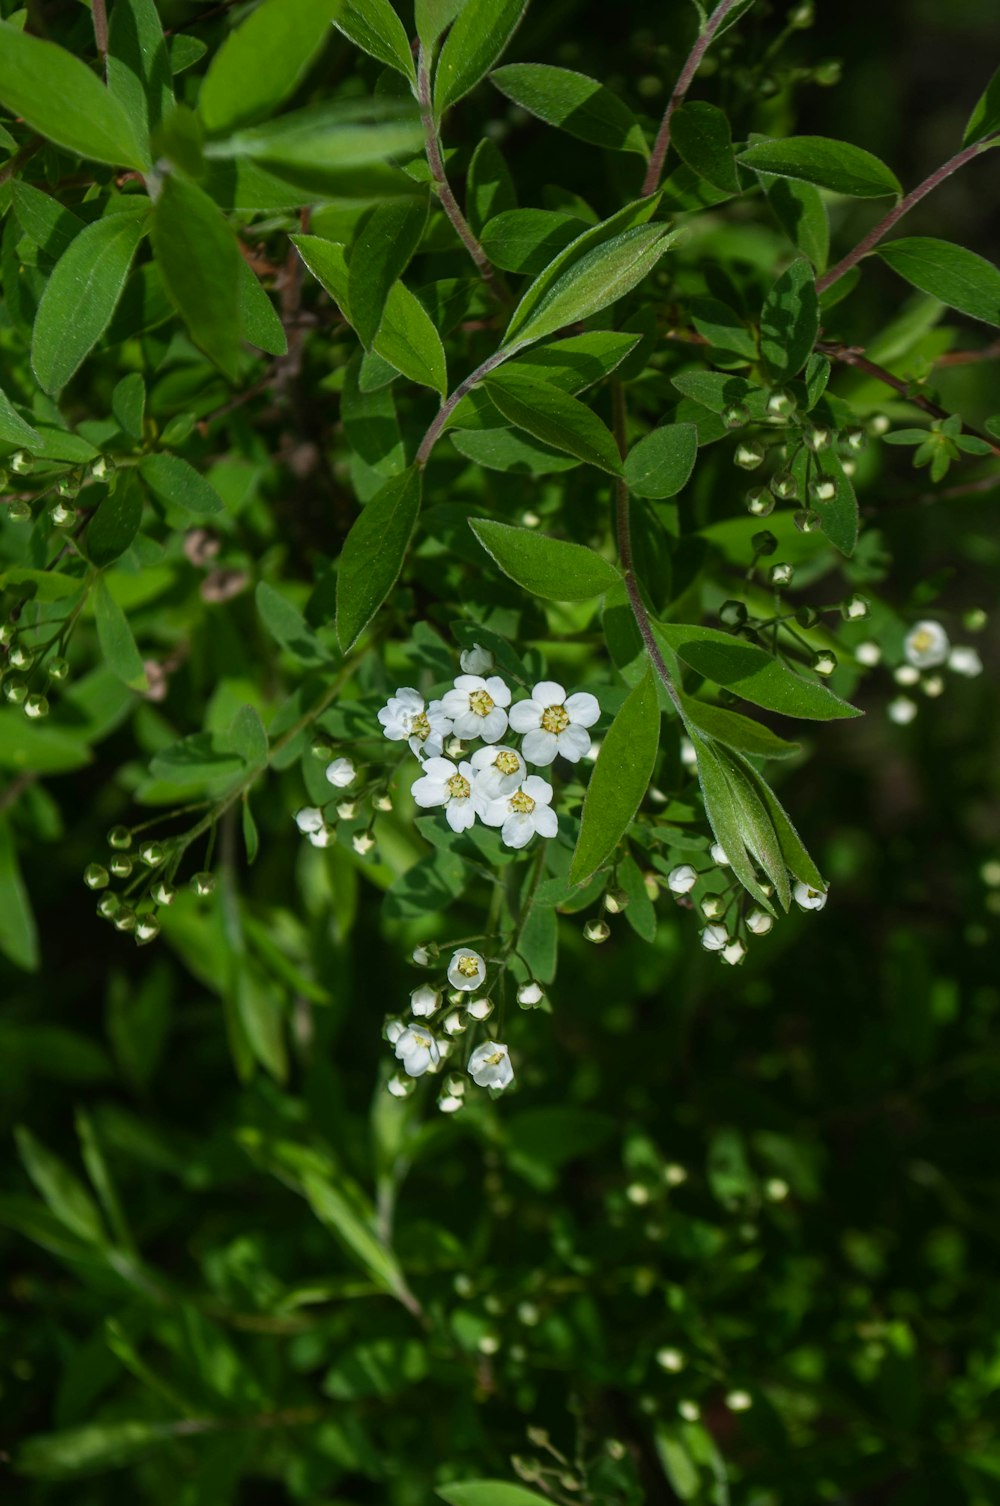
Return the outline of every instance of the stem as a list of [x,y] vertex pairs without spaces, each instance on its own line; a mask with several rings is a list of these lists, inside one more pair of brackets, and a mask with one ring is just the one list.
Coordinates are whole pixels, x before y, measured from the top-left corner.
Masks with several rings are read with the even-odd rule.
[[739,0],[722,0],[706,21],[685,63],[666,108],[652,151],[642,189],[642,196],[646,197],[659,187],[664,163],[670,143],[670,128],[672,114],[682,103],[704,56],[722,22]]
[[[634,570],[630,528],[630,499],[627,485],[623,477],[618,477],[615,484],[616,510],[616,533],[619,557],[624,573],[625,584],[631,610],[653,667],[680,715],[684,716],[681,698],[655,638]],[[616,382],[612,386],[615,437],[623,460],[627,452],[625,425],[626,417],[624,395],[621,384]]]
[[106,0],[92,0],[92,17],[95,40],[101,63],[102,72],[106,75],[107,71],[108,45],[108,26],[106,6]]
[[511,347],[496,352],[485,360],[471,375],[466,378],[442,404],[437,414],[424,435],[415,458],[418,467],[423,468],[429,459],[434,446],[441,434],[451,414],[465,395],[486,375],[515,353],[517,347]]
[[427,160],[438,196],[446,214],[470,255],[488,288],[500,303],[511,303],[510,296],[461,210],[447,179],[439,134],[433,111],[430,74],[430,58],[422,45],[418,55],[418,94]]
[[955,171],[978,155],[984,144],[980,141],[953,156],[900,201],[843,259],[818,279],[816,285],[817,293],[821,294],[860,261],[912,207]]

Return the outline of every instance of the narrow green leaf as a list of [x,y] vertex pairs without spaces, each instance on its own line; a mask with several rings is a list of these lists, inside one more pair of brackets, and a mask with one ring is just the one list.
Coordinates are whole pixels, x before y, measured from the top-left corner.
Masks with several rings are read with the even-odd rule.
[[738,313],[720,300],[709,297],[698,297],[690,300],[688,305],[692,322],[696,330],[714,347],[717,354],[708,355],[708,359],[718,360],[720,364],[732,364],[734,358],[741,357],[743,362],[756,362],[758,353],[756,337]]
[[700,675],[766,709],[802,719],[827,720],[858,716],[860,712],[835,695],[825,686],[806,679],[760,648],[714,629],[680,624],[656,624],[654,632],[680,658]]
[[15,1130],[18,1151],[26,1171],[48,1206],[65,1227],[87,1243],[100,1245],[105,1242],[106,1236],[99,1209],[82,1182],[25,1127],[19,1125]]
[[131,122],[136,138],[148,149],[150,134],[173,107],[174,100],[170,62],[155,0],[116,0],[110,15],[107,67],[108,90],[119,102]]
[[116,486],[105,495],[87,526],[83,542],[86,556],[99,569],[110,565],[130,548],[140,528],[143,510],[143,497],[141,488],[134,470],[118,475]]
[[258,349],[277,356],[287,354],[288,344],[283,325],[271,301],[251,267],[241,254],[240,259],[238,285],[238,308],[240,331],[243,339]]
[[30,899],[21,874],[16,845],[7,815],[0,817],[0,952],[16,966],[26,971],[36,972],[40,964],[38,934]]
[[994,326],[1000,326],[1000,268],[984,258],[958,245],[928,237],[910,237],[880,245],[876,252],[889,266],[914,287],[964,314]]
[[521,431],[506,427],[477,430],[452,429],[449,436],[456,450],[475,464],[491,470],[536,475],[555,474],[569,470],[579,465],[578,459],[542,443]]
[[432,52],[437,41],[462,10],[466,0],[414,0],[414,17],[418,38],[425,48]]
[[33,450],[42,448],[42,436],[18,414],[4,392],[0,388],[0,441],[10,445]]
[[834,483],[834,498],[825,501],[814,499],[810,504],[819,517],[821,530],[842,554],[851,557],[857,544],[859,529],[859,508],[853,484],[836,453],[831,449],[813,458],[821,477]]
[[436,1493],[450,1506],[544,1506],[546,1498],[522,1486],[502,1481],[482,1480],[452,1483],[437,1488]]
[[303,664],[314,665],[328,663],[330,657],[297,608],[268,583],[261,581],[256,588],[255,599],[258,612],[269,631],[276,641]]
[[729,780],[742,837],[748,851],[771,882],[784,909],[790,908],[791,896],[787,869],[768,808],[759,791],[760,777],[750,777],[754,772],[743,757],[723,745],[715,750]]
[[695,101],[682,104],[671,116],[671,143],[686,164],[701,177],[728,194],[740,194],[741,187],[735,159],[729,121],[722,110],[708,102]]
[[152,165],[147,151],[142,147],[121,104],[82,61],[57,45],[37,38],[6,22],[0,22],[0,103],[46,139],[88,160],[145,171]]
[[98,638],[105,663],[115,676],[130,688],[139,691],[145,691],[148,687],[142,660],[123,609],[112,597],[102,575],[97,581],[92,597]]
[[24,232],[48,258],[56,262],[85,226],[85,222],[54,197],[19,179],[15,179],[12,185],[13,204],[16,217]]
[[542,382],[534,382],[517,372],[507,380],[502,370],[486,378],[483,386],[503,416],[541,441],[611,474],[621,474],[622,464],[614,437],[594,412],[578,399]]
[[791,378],[801,370],[811,353],[819,331],[819,310],[813,269],[808,261],[801,259],[792,263],[771,287],[762,308],[760,346],[761,354],[772,375],[779,379]]
[[259,852],[259,832],[246,793],[242,799],[241,825],[248,864],[254,864]]
[[994,73],[971,113],[962,141],[963,148],[968,146],[1000,131],[1000,67]]
[[393,1254],[379,1241],[366,1219],[351,1200],[338,1188],[315,1173],[307,1172],[303,1178],[303,1187],[307,1201],[320,1222],[335,1234],[346,1250],[379,1285],[395,1295],[405,1290],[405,1281]]
[[336,623],[339,641],[344,652],[351,647],[384,601],[399,575],[419,515],[423,474],[414,466],[390,479],[367,504],[347,535],[340,558],[337,585]]
[[759,142],[740,153],[737,159],[752,170],[806,181],[845,195],[859,197],[895,196],[902,194],[902,187],[890,169],[871,153],[852,144],[828,138],[812,136],[799,136]]
[[827,265],[829,248],[829,215],[820,191],[812,184],[796,179],[778,177],[766,183],[767,200],[780,225],[797,249],[809,258],[818,274],[823,272]]
[[90,1424],[53,1433],[34,1435],[22,1444],[16,1456],[16,1466],[19,1473],[43,1479],[78,1479],[89,1472],[101,1472],[125,1465],[144,1456],[151,1448],[173,1442],[177,1430],[170,1423],[142,1420],[126,1420]]
[[513,64],[495,71],[490,79],[505,96],[534,115],[584,141],[610,149],[648,156],[648,148],[640,125],[628,107],[611,91],[594,79],[575,71],[545,64]]
[[683,489],[691,475],[697,455],[698,437],[696,426],[690,423],[677,423],[660,426],[637,442],[630,451],[625,462],[625,478],[630,491],[641,497],[659,499],[673,497]]
[[222,134],[272,114],[293,92],[329,35],[330,25],[340,10],[341,0],[264,0],[230,33],[212,58],[200,90],[198,109],[208,133]]
[[483,137],[472,156],[466,178],[466,216],[473,231],[479,236],[490,219],[517,208],[516,190],[506,161],[496,144],[488,137]]
[[828,885],[813,861],[786,812],[774,792],[750,765],[745,765],[747,777],[756,780],[762,797],[766,803],[780,846],[785,865],[794,877],[814,889],[825,890]]
[[415,66],[406,30],[389,0],[345,0],[334,21],[335,26],[357,46],[366,53],[399,72],[413,84],[416,80]]
[[137,441],[143,439],[143,425],[146,395],[144,382],[140,373],[134,372],[123,377],[114,388],[111,401],[112,412],[123,433]]
[[366,349],[370,348],[380,325],[387,301],[394,285],[404,272],[419,242],[427,221],[428,201],[422,198],[392,200],[375,206],[360,226],[351,249],[348,276],[347,296],[353,324]]
[[651,667],[625,700],[603,740],[584,800],[580,832],[570,869],[570,879],[577,884],[585,882],[611,855],[631,824],[651,780],[659,744],[660,716],[656,686]]
[[155,254],[166,290],[188,328],[193,341],[232,378],[239,364],[241,334],[239,304],[240,254],[233,231],[214,202],[197,186],[170,174],[164,181],[154,210],[152,236]]
[[33,370],[43,390],[53,396],[65,386],[107,328],[122,293],[133,258],[148,226],[145,215],[111,214],[83,229],[54,267],[39,304],[33,331],[31,357]]
[[515,209],[497,215],[483,227],[480,238],[484,250],[494,266],[521,275],[536,275],[545,269],[556,255],[578,237],[581,226],[578,217],[556,211],[540,209]]
[[150,771],[153,776],[181,786],[202,786],[215,785],[220,781],[226,781],[245,772],[245,765],[241,757],[233,751],[223,752],[209,733],[199,732],[188,736],[158,751],[150,760]]
[[600,555],[582,545],[550,538],[536,532],[486,519],[469,519],[469,526],[483,547],[505,573],[528,591],[549,600],[562,601],[586,600],[602,594],[622,579],[617,569]]
[[764,758],[786,758],[800,752],[800,745],[783,739],[764,725],[730,709],[683,696],[684,715],[696,729],[714,740],[740,752]]
[[437,118],[469,92],[484,76],[505,51],[526,9],[527,0],[466,0],[443,45],[435,73],[434,90],[434,110]]
[[176,507],[197,517],[209,517],[225,511],[223,500],[215,488],[186,461],[172,454],[158,453],[143,457],[139,465],[140,476],[160,503]]
[[741,814],[739,802],[721,755],[724,751],[688,727],[697,757],[697,771],[706,814],[715,839],[723,849],[734,874],[756,901],[772,915],[773,907],[758,881],[747,845],[747,821]]

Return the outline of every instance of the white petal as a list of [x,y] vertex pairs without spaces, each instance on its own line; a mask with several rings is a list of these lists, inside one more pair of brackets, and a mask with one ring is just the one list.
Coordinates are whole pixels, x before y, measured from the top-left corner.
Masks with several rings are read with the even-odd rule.
[[481,736],[484,719],[470,709],[463,712],[455,714],[453,730],[455,735],[460,739],[469,740]]
[[511,700],[511,691],[505,682],[500,677],[494,676],[485,680],[485,688],[496,705],[503,708],[509,707]]
[[563,705],[566,700],[566,692],[563,686],[556,682],[543,681],[536,684],[532,691],[532,699],[544,708],[554,705]]
[[558,749],[558,742],[556,734],[538,729],[527,733],[522,744],[522,754],[527,762],[540,767],[550,765],[555,759]]
[[485,825],[492,827],[501,827],[509,815],[508,800],[504,798],[487,798],[479,806],[480,818]]
[[396,698],[407,710],[414,714],[419,714],[424,708],[424,699],[415,688],[408,687],[397,688]]
[[467,712],[469,708],[469,697],[468,692],[454,689],[445,693],[440,703],[443,714],[449,718],[453,718]]
[[448,804],[450,793],[445,783],[431,777],[422,777],[415,781],[411,788],[411,794],[416,804],[422,808],[429,808]]
[[556,736],[559,754],[568,761],[574,763],[580,761],[590,751],[591,743],[590,734],[583,725],[572,723]]
[[558,818],[556,812],[548,805],[539,805],[532,814],[535,830],[541,837],[552,838],[557,835],[558,827]]
[[498,742],[507,732],[508,724],[508,716],[506,711],[499,706],[495,706],[481,721],[479,735],[485,742],[492,743]]
[[540,728],[543,707],[532,700],[517,703],[510,708],[509,717],[510,726],[515,732],[523,734]]
[[446,818],[450,827],[456,832],[461,832],[468,829],[474,824],[476,815],[475,807],[471,799],[466,798],[457,800],[453,799],[449,801],[446,814]]
[[551,803],[553,792],[552,786],[547,781],[536,775],[532,775],[527,777],[523,784],[524,793],[538,805],[547,805]]
[[569,696],[565,703],[565,708],[570,717],[572,723],[585,727],[591,727],[600,717],[600,707],[596,698],[591,693],[581,692]]
[[507,817],[503,824],[501,834],[503,842],[508,846],[515,849],[521,849],[529,843],[534,832],[534,826],[530,817],[524,814],[514,814]]
[[439,757],[427,758],[424,767],[424,774],[445,783],[456,773],[454,764],[450,760]]

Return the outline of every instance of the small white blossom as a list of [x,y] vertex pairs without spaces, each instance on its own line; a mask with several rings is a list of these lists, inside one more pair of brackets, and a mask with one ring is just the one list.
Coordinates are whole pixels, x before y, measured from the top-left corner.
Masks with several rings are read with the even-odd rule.
[[468,1022],[456,1008],[447,1014],[442,1023],[445,1033],[449,1036],[456,1036],[462,1034],[468,1027]]
[[481,738],[485,743],[499,742],[508,728],[508,716],[506,708],[510,705],[511,693],[505,682],[499,677],[484,678],[476,675],[464,674],[456,678],[453,689],[444,694],[441,704],[444,714],[452,720],[455,736],[466,739]]
[[763,910],[755,909],[747,916],[746,924],[751,933],[760,936],[768,934],[773,927],[773,917]]
[[429,966],[432,960],[431,954],[428,948],[423,945],[419,945],[411,952],[411,959],[416,966],[425,967]]
[[438,1107],[443,1113],[452,1113],[456,1112],[462,1108],[464,1104],[464,1097],[454,1094],[449,1093],[440,1095],[437,1101]]
[[447,970],[448,980],[453,989],[463,992],[472,992],[484,983],[486,976],[486,965],[482,956],[473,950],[466,948],[460,948],[454,952]]
[[936,699],[944,693],[945,688],[945,679],[941,674],[925,675],[920,682],[921,691],[929,698]]
[[473,1019],[481,1022],[489,1018],[493,1011],[493,1004],[490,998],[471,999],[465,1006],[467,1014]]
[[494,654],[475,642],[471,649],[463,650],[460,654],[460,664],[463,674],[477,676],[488,676],[495,666]]
[[411,785],[411,793],[416,804],[422,808],[446,807],[446,818],[450,827],[456,832],[464,831],[474,824],[477,809],[473,799],[474,771],[470,763],[464,762],[457,767],[447,759],[440,757],[431,757],[424,762],[422,775]]
[[363,832],[355,835],[352,839],[352,845],[356,853],[361,856],[365,856],[375,848],[375,840],[368,832]]
[[701,943],[703,948],[708,951],[721,951],[728,945],[730,939],[724,927],[712,924],[705,927],[701,932]]
[[527,761],[537,766],[549,766],[558,754],[573,763],[579,762],[590,751],[591,741],[588,729],[599,719],[600,707],[594,695],[584,692],[567,697],[565,689],[556,682],[540,682],[533,687],[531,699],[515,704],[510,710],[510,725],[516,732],[525,734],[522,749]]
[[710,851],[710,855],[714,863],[720,866],[729,866],[730,861],[725,851],[721,845],[717,842],[712,844]]
[[335,840],[336,834],[334,828],[325,822],[319,829],[308,833],[308,839],[311,845],[317,848],[324,849],[332,845]]
[[326,771],[326,778],[334,786],[338,788],[344,788],[354,781],[356,774],[355,766],[350,759],[342,757],[335,760],[328,765]]
[[468,1072],[478,1086],[505,1089],[513,1080],[514,1075],[507,1046],[493,1041],[486,1041],[473,1051],[468,1061]]
[[856,646],[854,652],[856,661],[866,667],[875,667],[881,662],[882,652],[879,644],[870,640],[866,640]]
[[352,800],[348,800],[337,803],[336,810],[338,817],[345,820],[351,820],[356,816],[357,810],[357,803]]
[[522,785],[511,794],[498,799],[485,801],[480,807],[480,817],[487,826],[500,827],[503,844],[515,849],[524,848],[536,833],[545,838],[553,838],[558,832],[558,819],[551,805],[553,791],[551,785],[538,776],[532,775],[525,779]]
[[670,891],[675,894],[687,894],[693,889],[697,882],[699,876],[691,864],[683,864],[672,869],[667,876],[667,884]]
[[415,1087],[414,1083],[402,1074],[396,1073],[389,1079],[387,1086],[389,1093],[393,1096],[401,1099],[410,1096]]
[[733,1411],[745,1411],[752,1407],[753,1403],[751,1395],[743,1390],[733,1390],[726,1395],[725,1402],[728,1408]]
[[479,749],[471,755],[470,762],[476,777],[475,786],[478,803],[500,798],[514,793],[526,775],[526,764],[521,754],[514,749],[503,746],[490,745]]
[[898,684],[909,687],[916,685],[919,681],[920,675],[919,670],[910,664],[905,664],[898,667],[894,672],[894,679]]
[[543,990],[537,982],[530,981],[519,986],[517,992],[517,1002],[524,1007],[533,1007],[539,1004],[543,998]]
[[887,711],[889,718],[895,723],[902,726],[908,725],[916,716],[918,712],[918,705],[911,698],[904,696],[898,696],[888,704]]
[[678,1412],[685,1421],[694,1422],[700,1418],[701,1414],[700,1407],[696,1401],[689,1399],[683,1399],[678,1404]]
[[440,992],[425,983],[412,990],[410,994],[410,1005],[411,1013],[417,1017],[428,1017],[434,1014],[440,1006],[441,998]]
[[797,881],[793,890],[793,896],[797,904],[804,910],[822,910],[827,903],[827,891],[813,888],[802,881]]
[[983,672],[983,665],[979,654],[973,647],[965,646],[956,646],[951,651],[947,659],[948,668],[960,675],[971,678],[978,676]]
[[949,656],[950,644],[946,631],[939,622],[931,620],[922,620],[911,629],[904,642],[904,654],[909,663],[919,669],[923,669],[935,667],[945,662]]
[[324,818],[321,809],[314,807],[304,807],[295,814],[295,821],[299,831],[304,834],[309,835],[320,831],[324,824]]
[[434,701],[427,705],[423,697],[412,687],[401,687],[376,714],[387,738],[394,741],[406,740],[412,752],[420,757],[441,755],[446,737],[450,736],[452,729],[451,720],[443,713],[441,701]]
[[372,805],[374,809],[380,812],[388,812],[393,809],[392,800],[388,794],[384,793],[372,797]]
[[747,954],[746,944],[741,940],[737,939],[722,949],[722,961],[733,966],[741,964]]
[[384,1022],[383,1027],[383,1036],[390,1044],[395,1045],[405,1028],[401,1019],[397,1017],[387,1017]]
[[395,1056],[402,1064],[404,1071],[411,1077],[421,1076],[430,1069],[437,1066],[440,1060],[440,1051],[438,1043],[430,1031],[420,1026],[409,1026],[404,1029],[395,1042]]

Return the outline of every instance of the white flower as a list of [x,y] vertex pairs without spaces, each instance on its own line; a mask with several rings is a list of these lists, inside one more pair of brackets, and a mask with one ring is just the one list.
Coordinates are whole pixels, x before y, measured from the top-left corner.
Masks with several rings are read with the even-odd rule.
[[747,917],[746,923],[749,930],[754,934],[760,936],[768,934],[773,926],[773,917],[764,911],[755,908]]
[[548,839],[557,835],[558,820],[551,803],[553,793],[552,786],[538,776],[532,775],[525,779],[522,785],[511,794],[497,799],[486,801],[480,806],[480,817],[486,825],[501,828],[501,838],[505,845],[517,849],[525,847],[535,833]]
[[978,653],[974,648],[966,646],[956,646],[951,651],[947,659],[948,666],[952,671],[960,675],[971,678],[980,675],[983,670],[983,665]]
[[882,654],[880,645],[874,641],[866,640],[856,646],[854,652],[856,661],[866,667],[876,667],[881,660]]
[[320,828],[307,834],[310,844],[317,848],[324,849],[331,845],[335,839],[335,831],[333,827],[324,823]]
[[330,763],[326,770],[326,778],[334,787],[343,788],[352,783],[356,775],[355,766],[350,759],[342,757]]
[[490,745],[479,749],[472,754],[470,761],[476,776],[476,797],[479,804],[514,793],[526,775],[526,764],[521,754],[512,748]]
[[887,711],[889,718],[895,723],[902,726],[908,724],[916,717],[919,708],[916,702],[905,696],[898,696],[888,704]]
[[411,958],[414,964],[420,967],[426,967],[430,965],[432,958],[430,950],[425,945],[419,945],[412,951]]
[[514,1075],[507,1046],[493,1041],[486,1041],[473,1051],[468,1061],[468,1072],[478,1086],[505,1089],[513,1080]]
[[543,990],[537,982],[531,981],[518,986],[517,995],[517,1002],[523,1007],[535,1007],[543,1000]]
[[448,967],[447,976],[452,988],[461,992],[471,992],[480,987],[486,979],[486,965],[482,956],[473,950],[466,948],[460,948],[454,952]]
[[695,869],[690,864],[683,864],[672,869],[667,876],[668,887],[673,894],[686,894],[691,891],[697,882],[698,875]]
[[441,1001],[441,996],[439,991],[425,984],[413,989],[410,994],[410,1005],[411,1013],[417,1017],[429,1017],[437,1011]]
[[296,813],[294,818],[299,831],[307,835],[315,833],[321,830],[324,824],[324,819],[321,809],[313,807],[306,807],[301,809]]
[[507,730],[508,717],[506,708],[510,705],[511,693],[504,681],[498,677],[485,678],[476,675],[464,674],[456,678],[453,689],[445,693],[441,703],[443,713],[453,721],[455,736],[466,739],[480,738],[487,743],[498,742]]
[[722,961],[730,965],[735,966],[742,963],[747,953],[747,948],[742,940],[736,939],[722,949]]
[[716,842],[710,847],[710,855],[714,863],[720,866],[729,866],[729,859],[721,845]]
[[556,682],[540,682],[533,687],[531,699],[515,704],[510,710],[510,725],[516,732],[524,734],[523,753],[527,761],[538,766],[549,766],[558,754],[575,764],[590,751],[591,739],[588,730],[599,718],[601,708],[593,695],[583,692],[567,697],[565,689]]
[[701,944],[706,951],[721,951],[729,945],[730,938],[723,926],[713,924],[705,927],[701,932]]
[[474,643],[471,649],[463,650],[460,654],[460,664],[463,674],[475,676],[488,675],[495,665],[494,655],[488,650],[481,647],[478,643]]
[[476,806],[473,800],[474,771],[467,761],[457,766],[442,757],[430,757],[423,763],[423,774],[411,785],[411,793],[417,805],[426,808],[445,806],[448,825],[456,832],[464,831],[473,825],[476,817]]
[[407,1026],[397,1038],[394,1048],[396,1058],[401,1061],[404,1071],[411,1077],[421,1076],[431,1068],[438,1065],[440,1058],[439,1045],[431,1032],[423,1027],[415,1026]]
[[411,751],[419,757],[441,755],[445,738],[450,736],[452,728],[450,719],[443,713],[441,701],[434,701],[427,705],[421,695],[413,688],[401,686],[376,715],[387,738],[394,741],[407,740]]
[[797,881],[793,890],[793,896],[797,904],[804,910],[821,910],[827,902],[827,891],[813,888],[801,881]]
[[345,820],[351,820],[356,816],[357,810],[357,803],[352,800],[348,800],[337,803],[336,810],[338,817]]
[[947,634],[941,624],[932,620],[922,620],[911,629],[904,641],[904,654],[909,663],[919,669],[932,668],[945,662],[949,655],[950,645]]
[[470,1000],[465,1007],[467,1013],[471,1018],[481,1022],[489,1018],[493,1011],[493,1005],[491,999],[483,998]]
[[352,839],[352,845],[356,853],[361,856],[365,856],[375,848],[375,840],[368,832],[362,832],[355,835]]
[[383,1026],[383,1035],[387,1042],[393,1045],[398,1041],[405,1028],[402,1020],[397,1017],[386,1017]]

